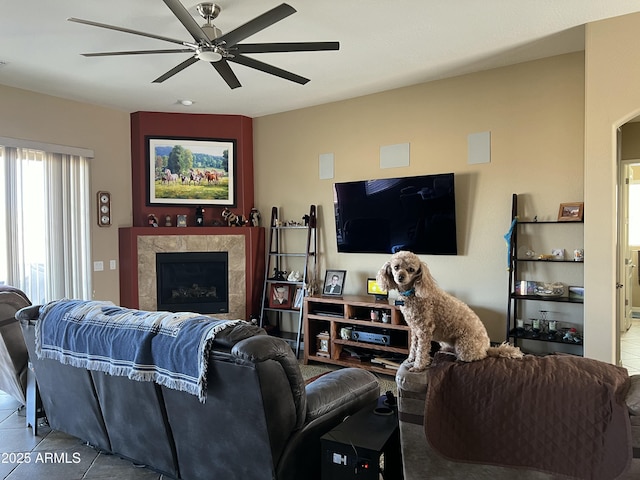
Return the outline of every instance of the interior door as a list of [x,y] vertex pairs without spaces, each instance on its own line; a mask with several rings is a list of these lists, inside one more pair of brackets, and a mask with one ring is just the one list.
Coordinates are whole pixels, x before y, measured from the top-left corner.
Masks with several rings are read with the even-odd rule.
[[632,311],[632,290],[636,266],[633,260],[633,253],[629,243],[629,214],[630,210],[629,193],[629,187],[633,181],[633,170],[631,167],[631,162],[626,161],[621,163],[619,185],[620,185],[619,198],[620,203],[619,208],[619,219],[618,272],[619,310],[619,328],[621,333],[625,332],[631,327]]

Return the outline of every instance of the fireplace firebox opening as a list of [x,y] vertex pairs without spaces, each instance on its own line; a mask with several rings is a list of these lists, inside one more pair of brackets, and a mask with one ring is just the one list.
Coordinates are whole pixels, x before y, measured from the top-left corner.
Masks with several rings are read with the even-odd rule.
[[170,311],[175,312],[188,311],[205,314],[212,313],[228,313],[229,309],[228,290],[228,252],[179,252],[175,253],[156,253],[157,297],[157,310],[162,311]]

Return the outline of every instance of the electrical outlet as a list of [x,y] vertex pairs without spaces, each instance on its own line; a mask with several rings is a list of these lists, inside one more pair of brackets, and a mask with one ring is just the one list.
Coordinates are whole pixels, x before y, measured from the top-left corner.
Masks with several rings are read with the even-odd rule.
[[115,270],[116,268],[116,260],[110,260],[109,265],[110,270]]
[[102,261],[94,261],[93,264],[93,268],[95,272],[104,270],[104,262]]

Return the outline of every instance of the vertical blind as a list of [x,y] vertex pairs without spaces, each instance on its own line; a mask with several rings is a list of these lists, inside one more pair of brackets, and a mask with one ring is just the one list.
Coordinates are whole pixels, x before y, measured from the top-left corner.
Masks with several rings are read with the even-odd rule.
[[90,242],[90,183],[88,158],[78,155],[48,152],[34,149],[4,146],[0,151],[0,159],[3,164],[5,211],[0,220],[4,225],[4,235],[0,242],[5,251],[4,269],[0,269],[0,280],[24,291],[34,303],[42,303],[61,298],[91,299]]

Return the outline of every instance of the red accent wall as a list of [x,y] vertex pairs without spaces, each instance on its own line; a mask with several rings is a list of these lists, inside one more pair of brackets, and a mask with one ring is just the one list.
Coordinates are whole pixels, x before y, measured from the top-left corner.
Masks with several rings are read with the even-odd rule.
[[[138,308],[137,236],[142,235],[216,235],[241,234],[245,236],[247,257],[246,262],[246,287],[247,293],[246,320],[252,314],[258,314],[260,305],[264,275],[264,260],[265,236],[263,227],[239,227],[213,226],[215,221],[223,222],[221,214],[224,207],[204,206],[205,227],[191,227],[195,222],[195,206],[147,205],[147,171],[148,157],[145,137],[177,137],[211,139],[236,139],[236,156],[237,162],[235,167],[236,183],[235,187],[236,205],[229,208],[235,213],[247,216],[254,205],[253,135],[251,118],[237,115],[220,115],[147,112],[136,112],[131,115],[131,158],[133,227],[119,228],[120,286],[120,304],[130,308]],[[177,214],[187,214],[188,228],[175,227]],[[155,214],[161,227],[148,227],[148,214]],[[173,227],[163,227],[166,214],[171,216]]]
[[[133,226],[146,226],[148,214],[154,213],[159,221],[160,225],[164,225],[164,216],[171,215],[174,226],[177,214],[187,214],[188,225],[195,225],[195,206],[183,206],[147,205],[147,167],[146,136],[163,137],[179,137],[213,139],[235,139],[237,143],[236,186],[236,206],[229,208],[235,213],[247,216],[254,205],[253,160],[253,147],[252,118],[236,115],[185,114],[178,113],[144,112],[136,112],[131,115],[132,200],[133,216]],[[205,206],[205,225],[212,225],[215,219],[222,221],[221,213],[224,207]]]

